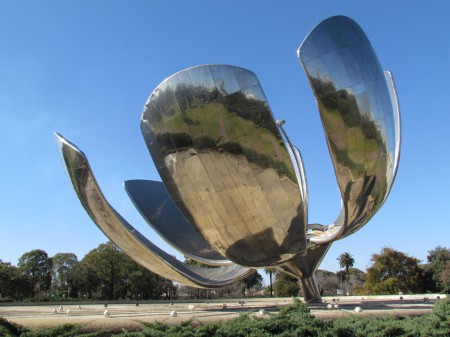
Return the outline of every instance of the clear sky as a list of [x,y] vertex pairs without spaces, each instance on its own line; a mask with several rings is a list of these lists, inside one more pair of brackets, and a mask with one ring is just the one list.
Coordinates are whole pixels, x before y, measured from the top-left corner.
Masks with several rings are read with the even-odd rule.
[[163,79],[180,70],[197,65],[211,63],[237,65],[251,70],[258,76],[276,119],[287,119],[285,128],[293,142],[302,152],[309,185],[309,222],[329,224],[339,213],[340,198],[313,94],[295,52],[309,31],[323,19],[337,14],[349,16],[362,26],[377,53],[383,68],[392,71],[395,77],[401,106],[403,134],[400,167],[394,187],[384,206],[366,226],[353,235],[334,244],[319,268],[338,271],[337,255],[348,251],[355,257],[355,266],[363,270],[370,265],[371,255],[386,246],[405,252],[426,262],[427,251],[439,245],[450,246],[450,144],[448,130],[450,126],[450,109],[445,100],[450,94],[448,82],[450,75],[450,1],[366,1],[356,0],[292,1],[112,1],[0,1],[0,171],[2,179],[0,197],[0,259],[15,264],[22,254],[33,249],[44,249],[51,256],[60,252],[74,252],[80,260],[89,251],[107,240],[90,219],[78,200],[60,161],[53,132],[57,131],[80,147],[88,157],[103,192],[113,206],[131,223],[158,245],[167,247],[145,224],[124,191],[122,181],[130,179],[160,180],[140,133],[139,125],[142,109],[150,93]]

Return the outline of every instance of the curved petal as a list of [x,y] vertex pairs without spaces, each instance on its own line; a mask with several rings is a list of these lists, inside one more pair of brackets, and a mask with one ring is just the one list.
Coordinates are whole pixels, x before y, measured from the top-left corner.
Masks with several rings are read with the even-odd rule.
[[[384,73],[390,96],[393,111],[394,121],[394,130],[395,140],[392,140],[388,143],[396,147],[389,151],[393,157],[389,157],[390,162],[391,160],[390,166],[392,166],[392,171],[390,175],[390,180],[387,180],[387,192],[385,195],[381,205],[385,202],[392,188],[398,169],[398,165],[400,160],[401,144],[401,121],[399,105],[397,94],[393,77],[392,73],[388,71],[384,71]],[[356,227],[352,230],[347,230],[342,237],[350,235],[359,228]],[[393,135],[391,131],[388,135],[389,136]]]
[[300,192],[303,203],[304,212],[307,220],[308,206],[308,193],[306,176],[304,167],[303,162],[300,151],[297,147],[291,145],[287,147],[288,151],[292,159],[292,164],[293,162],[298,183],[300,188]]
[[299,58],[306,72],[317,102],[342,199],[342,211],[337,220],[321,235],[311,238],[312,243],[326,243],[360,229],[380,208],[391,188],[398,160],[400,134],[396,130],[396,112],[393,108],[390,92],[385,77],[370,43],[361,28],[351,19],[341,16],[336,16],[323,21],[312,30],[300,47],[298,52]]
[[291,162],[294,168],[295,173],[300,191],[300,196],[302,201],[302,211],[305,215],[306,223],[308,220],[308,193],[306,175],[304,166],[303,161],[300,150],[292,144],[286,131],[284,130],[283,125],[285,124],[285,120],[277,120],[276,123],[279,128],[285,137],[285,146],[291,159]]
[[236,265],[215,268],[200,268],[187,265],[179,261],[174,257],[161,250],[147,239],[128,223],[112,208],[103,195],[97,183],[84,154],[75,146],[58,134],[56,134],[62,158],[74,188],[83,206],[94,222],[107,237],[113,242],[126,254],[138,263],[150,270],[172,280],[195,287],[205,287],[209,288],[222,287],[236,282],[250,274],[254,270]]
[[306,250],[306,216],[293,165],[257,77],[250,71],[238,67],[219,65],[204,65],[182,71],[163,81],[151,94],[144,109],[141,124],[141,129],[148,148],[161,177],[170,195],[182,213],[200,235],[218,252],[237,264],[255,267],[268,266],[281,263]]
[[389,91],[391,102],[393,109],[394,117],[395,139],[395,149],[392,151],[394,154],[392,172],[391,179],[389,182],[388,192],[385,198],[387,197],[393,185],[398,169],[400,159],[401,147],[401,123],[400,110],[397,92],[395,85],[394,79],[392,73],[388,71],[384,71],[384,73]]
[[210,245],[195,231],[186,219],[181,213],[171,198],[162,182],[143,180],[130,180],[124,182],[124,186],[128,195],[147,223],[170,245],[184,255],[199,262],[210,265],[230,265],[232,262],[228,260],[212,249]]

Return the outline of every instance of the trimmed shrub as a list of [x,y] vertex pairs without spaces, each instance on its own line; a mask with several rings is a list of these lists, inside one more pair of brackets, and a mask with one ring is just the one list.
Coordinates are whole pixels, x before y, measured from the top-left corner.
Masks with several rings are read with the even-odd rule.
[[11,323],[5,319],[1,317],[0,318],[0,336],[5,336],[12,337],[19,336],[26,330],[22,327],[18,325]]
[[446,299],[441,300],[436,303],[433,309],[433,314],[435,315],[442,320],[446,321],[450,321],[450,298],[446,298]]

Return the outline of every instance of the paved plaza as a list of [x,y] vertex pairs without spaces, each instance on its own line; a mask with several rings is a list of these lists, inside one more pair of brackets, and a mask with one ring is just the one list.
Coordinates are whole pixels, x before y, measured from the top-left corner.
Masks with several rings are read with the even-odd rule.
[[[12,322],[20,324],[30,328],[51,327],[67,323],[80,324],[89,329],[140,329],[145,323],[160,322],[166,324],[177,324],[187,320],[191,320],[201,323],[225,321],[237,317],[241,314],[246,313],[260,317],[269,317],[270,314],[278,312],[279,308],[293,303],[293,298],[253,298],[251,299],[240,299],[190,302],[178,301],[170,302],[108,303],[106,308],[104,303],[95,304],[61,303],[56,302],[43,304],[29,305],[16,305],[6,304],[0,305],[0,316]],[[421,295],[369,296],[327,297],[323,298],[324,303],[318,304],[309,304],[312,315],[320,319],[331,319],[342,317],[376,315],[387,314],[399,316],[413,316],[429,314],[437,300],[445,298],[445,295],[437,294]],[[361,312],[354,311],[357,307],[361,308]]]

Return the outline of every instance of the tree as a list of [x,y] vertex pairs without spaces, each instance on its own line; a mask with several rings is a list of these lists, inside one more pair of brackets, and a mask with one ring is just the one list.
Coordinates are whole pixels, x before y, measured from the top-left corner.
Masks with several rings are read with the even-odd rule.
[[254,272],[242,280],[241,283],[243,285],[242,290],[242,294],[244,294],[245,295],[247,291],[251,288],[259,285],[260,287],[262,284],[263,279],[262,276],[258,273],[259,272],[255,270]]
[[348,273],[347,276],[347,292],[348,292],[353,295],[353,294],[357,294],[361,291],[364,286],[365,281],[366,277],[366,273],[356,268],[350,268]]
[[18,267],[22,273],[26,276],[30,278],[32,286],[32,295],[34,296],[39,293],[48,291],[51,285],[52,259],[48,257],[47,253],[44,250],[36,249],[22,255],[19,259]]
[[159,298],[163,297],[164,299],[169,300],[177,297],[177,292],[178,288],[176,285],[175,286],[171,280],[164,278],[156,274],[153,274],[158,277],[157,278],[159,282],[159,290],[160,288],[162,292],[161,295],[157,298]]
[[[340,268],[345,268],[346,275],[348,275],[350,266],[351,267],[353,267],[354,263],[355,262],[353,257],[350,253],[346,252],[340,255],[337,259],[339,262]],[[344,284],[343,282],[345,278],[342,272],[343,271],[339,272],[338,271],[338,276],[340,279],[341,287],[340,285],[341,290],[340,291],[344,293],[345,293],[349,292],[344,290]]]
[[399,292],[406,293],[416,293],[421,291],[421,284],[422,270],[418,267],[419,260],[403,253],[390,248],[384,247],[380,254],[372,254],[373,265],[368,269],[364,288],[364,292],[370,294],[398,294]]
[[439,291],[436,282],[433,278],[433,272],[430,264],[429,263],[418,266],[422,269],[422,292],[426,293],[429,292],[434,293]]
[[431,273],[431,277],[434,284],[434,290],[439,291],[443,291],[445,287],[441,280],[441,275],[447,267],[447,265],[450,260],[450,249],[438,245],[435,249],[428,251],[428,255],[427,257],[429,270],[426,270]]
[[0,300],[21,300],[32,295],[32,287],[31,282],[26,276],[22,274],[18,268],[14,266],[9,263],[0,260]]
[[344,253],[342,253],[337,259],[341,268],[345,268],[347,274],[348,274],[349,268],[354,266],[354,263],[355,261],[353,257],[350,253],[346,252]]
[[264,273],[269,274],[270,288],[270,296],[272,299],[273,295],[273,281],[272,283],[273,270],[271,268],[267,268],[263,270],[266,272]]
[[366,274],[360,270],[356,268],[349,268],[348,273],[342,270],[337,272],[336,274],[340,284],[341,290],[346,294],[352,295],[356,293],[359,293],[364,286],[365,281],[366,277]]
[[94,269],[88,264],[82,260],[83,261],[78,262],[71,267],[67,274],[67,279],[68,285],[71,289],[71,296],[86,297],[89,299],[93,298],[100,286],[101,280]]
[[275,274],[274,291],[277,297],[278,296],[298,296],[300,289],[299,283],[297,278],[293,277],[281,272],[276,272]]
[[[138,264],[126,255],[111,242],[104,244],[100,244],[97,248],[92,250],[85,256],[81,262],[74,265],[69,274],[69,283],[76,288],[78,292],[82,291],[87,292],[89,296],[94,296],[103,299],[113,300],[121,298],[150,299],[158,299],[163,296],[168,299],[173,298],[176,294],[176,288],[173,284],[173,282],[151,272]],[[78,270],[77,274],[72,273],[72,269]]]
[[448,294],[449,292],[450,294],[450,261],[448,261],[445,269],[441,272],[440,277],[440,282],[442,286],[442,291]]
[[233,284],[223,287],[212,290],[208,293],[209,298],[219,297],[220,298],[234,298],[242,296],[243,286],[241,282],[238,282]]
[[126,273],[124,273],[125,265],[128,261],[126,256],[111,242],[105,244],[101,244],[96,248],[92,250],[83,258],[83,262],[87,265],[87,267],[94,271],[100,281],[100,286],[101,298],[111,300],[117,299],[124,296],[124,288],[128,287]]
[[177,288],[172,281],[164,278],[139,265],[133,260],[129,259],[128,263],[127,272],[129,283],[128,291],[132,298],[145,300],[150,299],[161,299],[162,297],[169,300],[176,296]]
[[59,253],[52,257],[53,262],[52,271],[52,288],[56,291],[68,291],[69,286],[68,277],[69,270],[79,261],[76,255],[72,253]]
[[336,295],[336,292],[339,287],[340,289],[340,283],[336,274],[325,270],[317,270],[315,274],[315,276],[319,290],[322,296],[332,296]]

